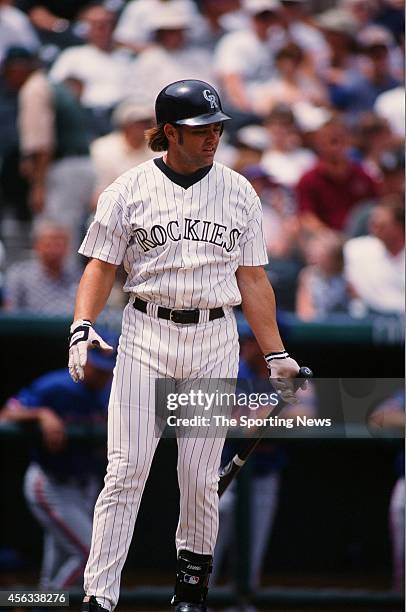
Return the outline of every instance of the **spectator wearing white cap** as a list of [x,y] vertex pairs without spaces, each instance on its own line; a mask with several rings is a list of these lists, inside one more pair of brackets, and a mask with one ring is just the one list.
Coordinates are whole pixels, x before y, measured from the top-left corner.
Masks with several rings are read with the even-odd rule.
[[148,47],[153,43],[154,33],[154,20],[155,16],[168,9],[173,9],[184,16],[186,23],[192,24],[198,15],[195,3],[191,0],[129,0],[121,14],[114,32],[114,38],[117,43],[130,49],[138,53]]
[[93,160],[96,172],[96,180],[95,195],[93,199],[95,204],[100,193],[119,176],[134,166],[150,159],[154,154],[146,145],[143,131],[151,127],[154,111],[152,103],[144,102],[134,99],[128,99],[119,104],[113,112],[113,122],[116,128],[113,132],[94,141],[91,146],[91,156]]
[[146,91],[154,99],[165,85],[169,82],[185,79],[198,79],[213,83],[214,79],[211,54],[204,49],[192,46],[188,43],[187,32],[189,25],[188,15],[179,9],[179,5],[174,5],[170,2],[162,5],[160,11],[151,16],[149,23],[155,44],[141,52],[131,65],[130,74],[128,81],[128,94],[145,95]]
[[254,112],[249,89],[270,78],[274,70],[274,54],[284,41],[284,34],[280,24],[279,10],[280,6],[278,0],[245,0],[243,7],[250,19],[250,23],[246,28],[224,35],[215,50],[214,63],[222,91],[225,104],[230,108],[231,115],[234,108],[236,112],[249,114]]

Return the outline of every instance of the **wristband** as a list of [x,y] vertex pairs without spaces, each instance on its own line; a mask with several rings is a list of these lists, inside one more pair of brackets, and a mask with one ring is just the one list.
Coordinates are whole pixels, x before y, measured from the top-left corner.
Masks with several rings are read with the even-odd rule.
[[264,358],[267,364],[267,367],[270,368],[271,366],[272,361],[276,359],[285,359],[289,357],[289,355],[287,351],[280,351],[278,352],[272,352],[265,355],[264,354]]

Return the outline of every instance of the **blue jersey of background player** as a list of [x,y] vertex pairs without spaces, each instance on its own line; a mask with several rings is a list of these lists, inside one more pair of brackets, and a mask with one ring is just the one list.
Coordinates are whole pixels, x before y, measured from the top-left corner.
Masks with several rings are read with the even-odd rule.
[[65,430],[71,425],[79,425],[87,427],[106,423],[107,408],[111,385],[111,367],[106,363],[107,369],[96,367],[99,356],[94,353],[89,356],[90,367],[87,378],[79,384],[73,383],[67,368],[50,372],[37,379],[29,386],[21,390],[12,400],[27,410],[36,410],[40,407],[51,409],[60,422],[55,418],[50,426],[46,426],[43,444],[33,449],[33,458],[48,474],[61,481],[74,477],[85,477],[97,471],[97,463],[103,461],[103,452],[98,458],[97,447],[91,444],[85,444],[81,441],[66,441]]
[[[96,349],[88,352],[88,362],[85,367],[84,380],[76,384],[72,381],[67,368],[45,374],[8,400],[0,415],[1,420],[20,423],[37,422],[41,430],[42,442],[33,449],[32,460],[24,477],[24,494],[29,508],[42,527],[44,534],[44,549],[40,581],[41,589],[66,589],[82,580],[84,567],[90,550],[93,508],[100,486],[99,474],[104,467],[105,449],[98,449],[96,444],[83,440],[74,441],[67,438],[67,427],[74,425],[90,427],[100,424],[105,424],[113,370],[116,357],[116,351],[108,355]],[[117,336],[103,332],[112,346],[117,346]]]

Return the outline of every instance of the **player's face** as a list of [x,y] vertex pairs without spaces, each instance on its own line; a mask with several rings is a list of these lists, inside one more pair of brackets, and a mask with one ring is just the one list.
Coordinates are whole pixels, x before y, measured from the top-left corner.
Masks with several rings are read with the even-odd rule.
[[222,122],[195,127],[183,126],[177,130],[177,138],[175,146],[176,154],[185,167],[189,167],[191,172],[200,168],[210,165],[213,161],[222,131]]

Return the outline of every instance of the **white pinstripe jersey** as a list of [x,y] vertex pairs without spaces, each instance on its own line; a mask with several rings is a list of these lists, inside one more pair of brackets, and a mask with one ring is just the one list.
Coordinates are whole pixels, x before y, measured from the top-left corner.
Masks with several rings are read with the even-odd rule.
[[262,228],[262,211],[260,201],[250,183],[238,173],[216,162],[205,176],[186,189],[173,182],[150,160],[123,174],[101,194],[95,217],[79,250],[80,254],[118,265],[123,263],[128,276],[123,290],[134,293],[146,300],[166,307],[183,309],[233,306],[242,302],[234,273],[240,265],[249,266],[264,265],[268,262]]

